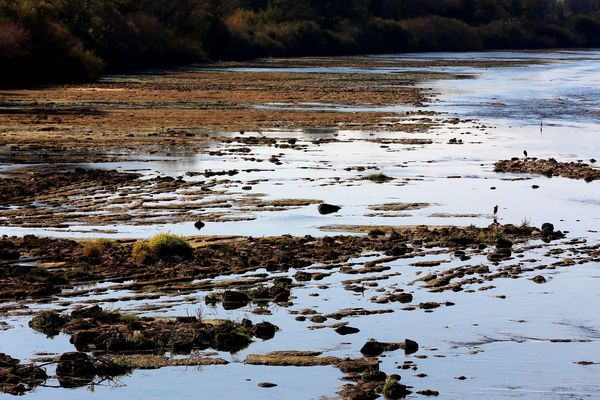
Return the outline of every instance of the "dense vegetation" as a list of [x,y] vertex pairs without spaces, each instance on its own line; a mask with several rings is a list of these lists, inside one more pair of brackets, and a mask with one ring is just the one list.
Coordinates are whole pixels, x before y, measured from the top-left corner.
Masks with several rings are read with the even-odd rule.
[[469,50],[515,48],[591,47],[600,45],[600,0],[175,0],[0,0],[0,83],[16,84],[94,79],[103,73],[178,64],[207,59],[234,59],[262,56],[294,56],[444,50]]

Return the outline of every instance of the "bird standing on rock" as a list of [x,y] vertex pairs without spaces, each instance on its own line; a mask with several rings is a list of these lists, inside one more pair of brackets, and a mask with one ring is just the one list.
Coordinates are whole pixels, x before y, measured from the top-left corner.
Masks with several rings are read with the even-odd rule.
[[528,154],[526,150],[524,150],[523,153],[526,159],[528,156]]
[[496,216],[498,212],[498,206],[497,204],[494,208],[493,214],[495,215],[493,216]]

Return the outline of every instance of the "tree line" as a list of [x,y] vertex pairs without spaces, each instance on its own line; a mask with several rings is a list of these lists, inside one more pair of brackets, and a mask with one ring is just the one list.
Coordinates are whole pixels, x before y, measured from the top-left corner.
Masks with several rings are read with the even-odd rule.
[[0,84],[15,85],[92,80],[103,74],[182,64],[205,60],[240,59],[265,56],[292,56],[385,53],[416,51],[461,51],[492,49],[522,49],[566,47],[600,47],[600,0],[172,0],[0,0]]

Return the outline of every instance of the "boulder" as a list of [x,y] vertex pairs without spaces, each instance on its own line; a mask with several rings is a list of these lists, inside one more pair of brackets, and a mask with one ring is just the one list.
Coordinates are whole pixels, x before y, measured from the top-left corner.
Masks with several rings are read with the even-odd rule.
[[321,215],[325,215],[335,213],[337,212],[342,208],[338,206],[325,203],[319,204],[318,211]]
[[194,223],[194,227],[199,230],[201,230],[204,226],[205,228],[205,223],[201,221],[198,221]]
[[96,369],[90,357],[86,353],[78,352],[69,352],[61,355],[56,369],[56,375],[62,387],[73,387],[84,386],[92,381],[96,374]]
[[352,327],[348,326],[341,326],[337,328],[334,331],[340,335],[346,335],[355,334],[361,331],[357,328]]
[[264,340],[268,340],[274,337],[278,327],[268,322],[261,322],[253,326],[253,329],[252,329],[254,336]]

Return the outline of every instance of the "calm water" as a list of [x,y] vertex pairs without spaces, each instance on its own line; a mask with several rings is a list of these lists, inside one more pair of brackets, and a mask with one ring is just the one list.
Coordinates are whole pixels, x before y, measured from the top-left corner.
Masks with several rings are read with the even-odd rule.
[[[394,59],[436,59],[440,58],[545,61],[543,64],[499,68],[441,67],[426,70],[458,74],[463,78],[426,81],[421,86],[431,88],[432,100],[425,109],[434,110],[447,117],[475,118],[487,126],[481,130],[479,122],[467,122],[456,125],[443,125],[425,133],[332,131],[318,132],[293,131],[260,133],[279,138],[297,137],[299,143],[308,145],[306,151],[253,146],[251,155],[261,159],[269,158],[274,152],[283,153],[280,166],[243,160],[237,155],[216,156],[183,154],[165,157],[165,161],[91,164],[86,167],[139,171],[144,174],[179,176],[191,171],[263,168],[266,172],[242,172],[234,178],[242,182],[236,187],[227,186],[223,199],[242,198],[246,195],[240,188],[249,181],[258,180],[252,192],[266,195],[265,199],[300,198],[323,200],[343,207],[341,212],[332,216],[320,216],[314,206],[279,212],[248,213],[231,209],[232,214],[250,217],[252,221],[208,223],[202,234],[272,235],[277,234],[323,234],[319,227],[335,224],[368,224],[372,225],[431,224],[488,225],[493,205],[499,204],[502,222],[521,223],[524,219],[538,225],[548,220],[561,220],[561,227],[581,234],[599,224],[600,182],[585,184],[567,179],[533,176],[527,181],[506,181],[512,176],[493,173],[493,164],[496,160],[520,156],[525,148],[531,156],[543,158],[553,157],[562,161],[597,159],[600,154],[600,144],[597,120],[600,114],[600,95],[597,68],[600,52],[589,52],[523,53],[510,52],[385,56]],[[168,230],[183,234],[196,234],[193,224],[196,218],[191,214],[190,222],[172,225],[83,227],[47,231],[3,228],[7,234],[41,233],[56,236],[96,236],[92,229],[109,229],[114,237],[146,237],[160,231]],[[430,207],[400,214],[396,217],[367,217],[368,207],[388,202],[410,202],[431,203]],[[362,174],[344,168],[358,165],[375,167],[396,180],[382,185],[358,180]],[[421,138],[434,140],[430,146],[390,144],[385,148],[374,140],[397,139]],[[338,142],[314,145],[313,140],[337,136]],[[345,108],[345,105],[311,105],[312,109]],[[464,145],[447,145],[450,138],[463,139]],[[347,68],[330,67],[327,72],[346,72]],[[375,71],[381,73],[402,73],[389,68]],[[214,144],[213,150],[236,145]],[[404,113],[407,106],[399,106],[397,112]],[[259,107],[281,107],[281,105],[255,105]],[[530,188],[533,184],[541,186],[537,191]],[[392,105],[381,111],[395,110]],[[458,175],[463,179],[447,179]],[[304,107],[298,104],[285,107]]]
[[[537,225],[549,221],[574,236],[598,243],[600,224],[600,182],[588,183],[560,178],[532,176],[530,180],[511,181],[493,171],[494,161],[521,155],[525,148],[531,156],[567,161],[600,157],[600,94],[599,51],[542,53],[516,52],[426,54],[376,57],[394,59],[473,59],[539,61],[544,63],[502,68],[442,67],[424,70],[451,74],[447,78],[421,83],[431,91],[432,101],[423,108],[441,113],[440,120],[456,117],[477,120],[441,126],[424,133],[380,132],[269,132],[263,134],[281,138],[293,137],[309,145],[306,151],[280,149],[282,166],[267,165],[271,172],[240,173],[235,180],[264,180],[254,186],[253,193],[264,193],[268,199],[291,198],[319,199],[343,206],[339,214],[320,217],[314,205],[289,211],[252,213],[253,221],[208,223],[202,234],[277,235],[330,234],[321,227],[328,225],[380,224],[489,225],[493,206],[499,204],[501,222],[518,224],[525,220]],[[437,389],[441,399],[600,399],[599,365],[581,366],[573,363],[584,360],[600,362],[599,280],[600,264],[593,263],[544,273],[550,282],[539,286],[526,279],[494,281],[495,289],[470,293],[430,293],[409,283],[417,277],[411,260],[391,262],[392,272],[403,273],[380,283],[381,287],[402,287],[414,293],[415,301],[451,301],[457,304],[431,313],[402,311],[399,306],[373,304],[368,299],[378,294],[375,287],[360,295],[343,289],[342,281],[356,277],[338,272],[318,282],[294,290],[294,310],[311,307],[325,313],[353,306],[371,309],[395,308],[395,313],[347,319],[360,333],[342,338],[331,329],[308,330],[309,322],[297,322],[287,308],[272,306],[270,316],[254,316],[249,307],[233,311],[204,308],[205,315],[223,318],[269,320],[282,329],[273,340],[255,343],[236,355],[219,354],[232,363],[226,366],[141,371],[91,390],[40,388],[26,397],[34,399],[205,399],[243,397],[250,399],[306,399],[333,396],[341,384],[339,371],[333,367],[303,368],[248,367],[240,363],[247,354],[286,349],[324,351],[326,356],[355,357],[368,337],[390,342],[410,338],[417,340],[428,359],[418,359],[395,352],[383,357],[381,369],[392,374],[405,359],[416,361],[419,371],[400,371],[404,382],[418,389]],[[147,175],[182,175],[189,171],[257,168],[255,163],[239,159],[236,155],[212,156],[200,154],[165,157],[165,161],[91,164],[86,167],[141,171]],[[50,340],[27,328],[28,316],[17,315],[2,319],[13,327],[0,334],[0,351],[28,360],[41,350],[59,353],[74,349],[65,336]],[[145,237],[164,230],[190,235],[197,234],[192,222],[170,225],[87,227],[47,230],[2,227],[2,234],[39,233],[56,236],[96,237],[95,228],[115,230],[104,236]],[[188,298],[164,296],[157,300],[137,302],[123,301],[105,303],[109,308],[149,315],[191,315],[204,306],[205,291]],[[426,209],[403,212],[394,217],[369,216],[369,206],[393,202],[431,203]],[[375,166],[396,180],[383,185],[358,180],[356,171],[344,171],[350,165]],[[342,104],[256,104],[260,107],[357,110]],[[383,148],[371,139],[431,138],[433,145],[393,145]],[[525,253],[537,266],[553,262],[543,249]],[[114,283],[99,299],[131,295]],[[349,69],[335,68],[289,69],[284,71],[345,73]],[[252,155],[267,159],[275,150],[253,145]],[[424,260],[446,258],[445,269],[461,263],[446,255],[430,255]],[[179,300],[155,312],[140,311],[146,304],[163,305],[170,300]],[[314,139],[336,135],[339,142],[312,146]],[[586,339],[583,343],[551,343],[547,340],[559,338]],[[406,113],[407,106],[388,106],[376,111]],[[256,387],[258,381],[273,381],[280,386],[269,390]],[[240,187],[231,187],[225,196],[243,196]],[[366,72],[399,73],[415,70],[402,68]],[[450,138],[463,139],[464,145],[447,145]],[[468,264],[488,263],[485,259],[473,258]],[[30,306],[34,309],[60,306],[56,304]],[[453,379],[461,374],[469,379],[462,381]],[[423,371],[427,378],[413,376]]]

